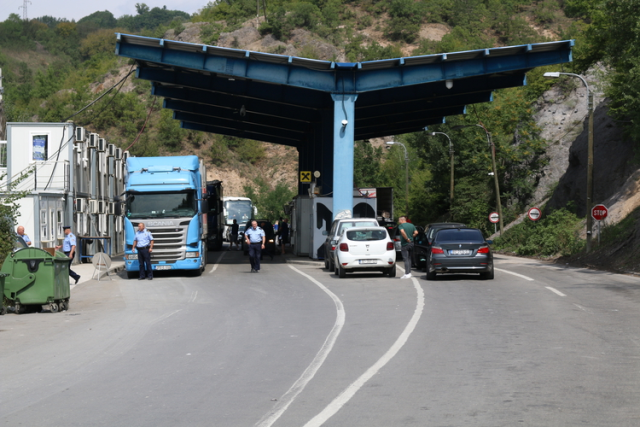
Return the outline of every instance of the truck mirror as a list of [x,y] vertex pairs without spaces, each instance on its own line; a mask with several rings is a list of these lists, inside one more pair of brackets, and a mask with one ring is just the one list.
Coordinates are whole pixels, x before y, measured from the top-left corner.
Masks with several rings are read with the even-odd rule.
[[122,204],[119,202],[115,202],[114,205],[114,214],[117,216],[122,216]]
[[203,199],[202,201],[201,199],[200,211],[202,214],[206,214],[209,213],[209,208],[208,201]]

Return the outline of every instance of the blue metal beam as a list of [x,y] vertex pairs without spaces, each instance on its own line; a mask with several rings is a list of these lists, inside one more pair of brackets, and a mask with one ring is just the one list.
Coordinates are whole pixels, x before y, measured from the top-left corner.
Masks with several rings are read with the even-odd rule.
[[163,107],[174,111],[195,114],[208,118],[213,122],[219,119],[222,120],[233,121],[279,129],[290,130],[301,133],[311,132],[312,126],[309,122],[297,121],[291,119],[268,116],[263,114],[259,111],[247,110],[240,111],[232,109],[215,106],[202,105],[170,99],[164,99]]
[[233,128],[229,128],[185,122],[181,122],[181,128],[200,131],[217,134],[232,136],[240,138],[252,139],[271,143],[296,147],[300,145],[299,141],[287,139],[279,135],[270,135],[264,134],[256,135],[251,132],[241,131]]
[[277,105],[280,104],[315,109],[324,104],[326,109],[331,107],[331,99],[326,93],[282,85],[277,85],[248,80],[232,79],[194,72],[188,72],[184,70],[174,70],[155,67],[139,67],[136,71],[136,76],[141,79],[193,89],[199,89],[217,93],[227,94],[231,93],[238,97],[268,101]]
[[239,120],[228,120],[217,118],[212,118],[196,114],[180,112],[174,112],[173,118],[182,122],[197,123],[222,128],[235,129],[239,131],[252,134],[252,139],[260,140],[260,135],[278,135],[285,139],[297,141],[302,141],[306,139],[306,133],[302,131],[297,132],[292,130],[266,126],[256,125]]
[[[398,65],[380,69],[360,69],[359,64],[338,64],[332,71],[324,70],[320,71],[298,65],[257,61],[250,58],[248,53],[243,57],[233,57],[209,52],[204,48],[199,51],[195,49],[182,49],[173,42],[172,47],[165,47],[158,38],[157,43],[153,43],[153,39],[145,39],[143,43],[132,43],[136,37],[119,35],[116,50],[118,55],[142,61],[149,61],[171,66],[219,74],[231,78],[249,79],[270,83],[310,89],[333,93],[359,93],[392,88],[396,88],[483,75],[501,74],[519,70],[528,70],[535,67],[570,62],[572,42],[558,42],[556,50],[537,50],[528,45],[512,47],[513,53],[503,57],[497,49],[485,49],[471,52],[468,60],[450,60],[456,55],[435,55],[416,59],[408,66],[410,58],[400,58],[396,60]],[[498,54],[492,55],[495,50]]]
[[342,211],[348,210],[351,211],[353,207],[353,183],[354,161],[354,143],[355,103],[358,96],[354,94],[332,95],[334,102],[333,135],[333,149],[334,153],[333,170],[333,182],[340,185],[334,185],[333,192],[333,213],[334,217]]
[[318,122],[319,118],[318,110],[300,107],[295,107],[287,105],[276,105],[269,102],[256,99],[247,100],[229,95],[223,94],[213,94],[197,90],[163,86],[153,83],[151,92],[153,95],[205,105],[221,105],[239,112],[243,106],[253,111],[260,111],[265,114],[275,117],[290,118],[297,121],[301,121],[311,123]]

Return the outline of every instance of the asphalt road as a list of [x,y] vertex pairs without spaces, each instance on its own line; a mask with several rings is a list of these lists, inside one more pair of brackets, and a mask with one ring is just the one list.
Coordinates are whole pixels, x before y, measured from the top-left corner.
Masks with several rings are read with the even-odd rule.
[[0,425],[23,426],[391,426],[640,426],[640,278],[566,268],[535,261],[497,256],[495,281],[482,281],[471,275],[439,276],[436,282],[425,281],[423,273],[414,272],[413,280],[389,279],[377,274],[354,274],[343,280],[322,270],[322,263],[296,258],[265,260],[260,274],[249,274],[248,259],[239,252],[210,253],[212,263],[200,278],[158,273],[154,281],[120,280],[82,283],[73,289],[69,312],[10,314],[0,317]]

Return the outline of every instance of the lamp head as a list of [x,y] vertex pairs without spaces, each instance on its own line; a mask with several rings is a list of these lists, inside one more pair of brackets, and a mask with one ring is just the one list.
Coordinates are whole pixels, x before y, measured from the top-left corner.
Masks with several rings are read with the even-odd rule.
[[546,78],[550,79],[553,78],[559,78],[561,73],[559,72],[547,72],[542,75]]
[[385,145],[391,146],[396,144],[396,142],[394,141],[389,141],[385,143],[387,144]]
[[449,79],[448,78],[445,82],[445,83],[447,89],[451,89],[453,86],[453,80]]

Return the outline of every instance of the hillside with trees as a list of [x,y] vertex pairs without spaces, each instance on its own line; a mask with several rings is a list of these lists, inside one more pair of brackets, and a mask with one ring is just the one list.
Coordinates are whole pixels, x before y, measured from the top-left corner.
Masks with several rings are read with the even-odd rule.
[[[5,121],[73,121],[97,132],[118,146],[140,156],[197,153],[207,160],[214,171],[233,173],[237,180],[235,193],[265,193],[264,200],[273,200],[269,192],[294,194],[296,151],[259,142],[181,129],[169,111],[161,109],[161,100],[150,95],[150,83],[126,76],[136,68],[132,63],[114,55],[116,31],[126,33],[326,60],[363,61],[569,39],[576,39],[573,63],[565,65],[563,71],[582,73],[598,63],[607,71],[605,93],[610,101],[610,113],[632,140],[640,140],[638,58],[638,25],[640,5],[622,0],[427,0],[329,0],[283,1],[223,0],[206,4],[192,17],[180,11],[152,8],[138,2],[135,16],[114,17],[109,11],[99,11],[74,22],[44,16],[24,22],[16,14],[0,24],[0,66],[5,74]],[[534,118],[534,102],[554,84],[575,87],[571,80],[549,81],[541,76],[552,69],[538,68],[528,74],[526,87],[496,91],[492,103],[471,106],[466,115],[447,118],[448,123],[429,130],[455,134],[456,196],[454,206],[449,206],[449,148],[446,139],[424,132],[390,137],[406,144],[410,152],[410,206],[405,204],[404,157],[396,147],[386,152],[379,141],[356,141],[355,183],[359,186],[395,186],[397,213],[407,213],[418,224],[451,218],[490,231],[486,218],[496,205],[491,176],[491,161],[485,134],[474,128],[454,130],[455,126],[482,123],[492,134],[496,149],[504,222],[514,220],[527,205],[535,191],[542,168],[548,163],[547,148],[551,142],[541,138],[541,130]],[[580,221],[570,203],[557,212],[553,220],[570,230]],[[247,171],[259,167],[265,179],[257,183]],[[77,112],[103,94],[103,98],[85,110]],[[579,240],[570,251],[581,251]]]

